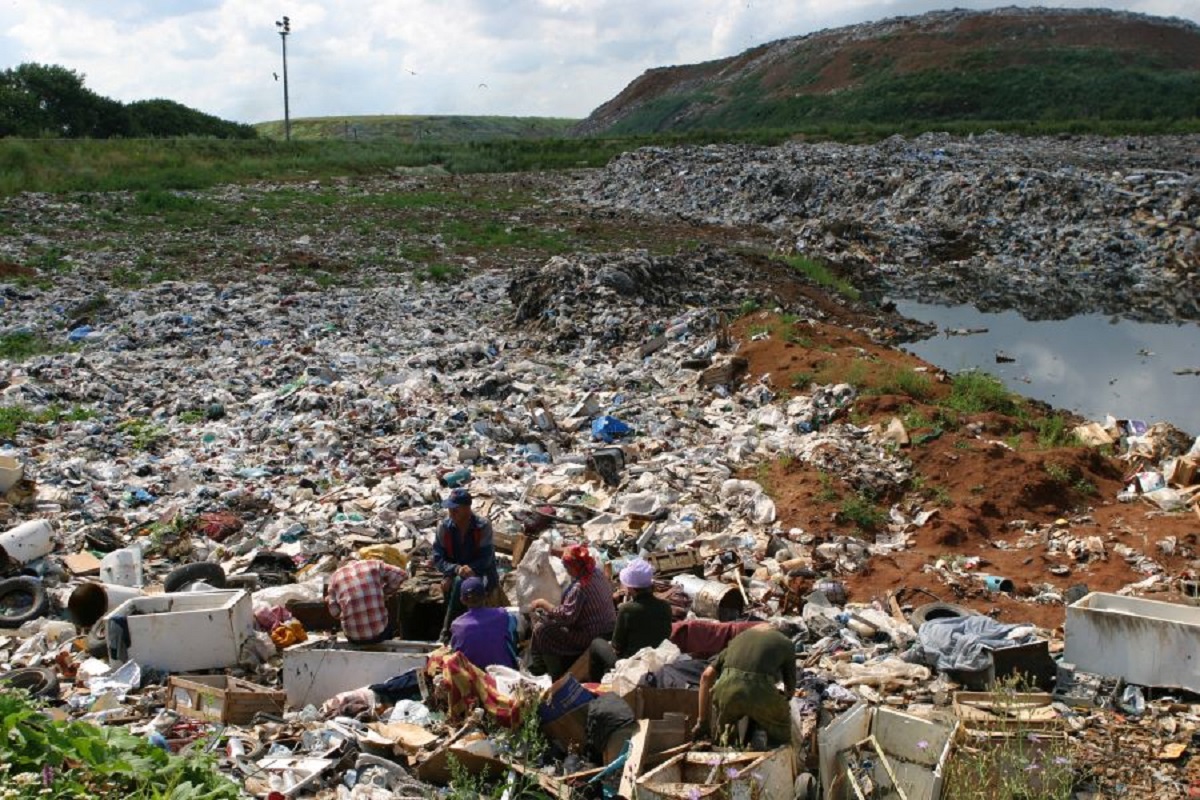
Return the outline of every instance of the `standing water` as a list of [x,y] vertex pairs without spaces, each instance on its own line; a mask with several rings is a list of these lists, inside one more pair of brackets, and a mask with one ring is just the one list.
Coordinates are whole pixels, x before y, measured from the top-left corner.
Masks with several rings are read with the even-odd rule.
[[[1079,414],[1102,423],[1107,414],[1119,419],[1169,422],[1192,435],[1200,434],[1200,376],[1192,371],[1200,370],[1200,325],[1195,323],[1165,324],[1139,323],[1093,314],[1052,321],[1029,321],[1015,312],[983,313],[968,305],[947,307],[897,300],[897,310],[906,317],[936,324],[942,333],[930,339],[905,345],[916,355],[950,372],[973,368],[993,374],[1012,391]],[[955,335],[946,331],[987,330],[982,333]]]

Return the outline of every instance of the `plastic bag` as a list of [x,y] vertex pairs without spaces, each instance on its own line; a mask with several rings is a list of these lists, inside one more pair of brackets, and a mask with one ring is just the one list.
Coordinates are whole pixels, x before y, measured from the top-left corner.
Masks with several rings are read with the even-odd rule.
[[850,662],[836,662],[832,670],[839,684],[845,687],[864,685],[877,687],[886,693],[896,688],[912,686],[929,680],[932,672],[925,666],[909,663],[893,656],[880,661],[868,664],[861,664]]
[[611,686],[613,691],[620,695],[624,695],[636,689],[646,674],[653,673],[680,658],[682,654],[679,648],[668,639],[655,648],[643,648],[629,658],[618,661],[611,672],[604,676],[602,683]]
[[519,609],[523,612],[528,612],[533,601],[537,599],[543,599],[555,605],[560,602],[563,589],[552,561],[549,542],[539,539],[532,543],[516,569],[512,573],[512,589],[509,593],[510,598],[515,595]]

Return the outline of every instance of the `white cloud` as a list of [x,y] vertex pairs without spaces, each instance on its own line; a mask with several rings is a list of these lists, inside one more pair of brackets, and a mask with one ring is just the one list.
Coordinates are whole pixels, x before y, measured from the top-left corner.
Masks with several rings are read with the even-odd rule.
[[[728,57],[760,43],[853,23],[923,12],[940,6],[926,0],[844,0],[837,2],[758,0],[522,0],[292,0],[270,7],[248,0],[11,0],[0,7],[0,51],[7,55],[5,67],[28,61],[58,64],[85,74],[89,89],[125,102],[163,96],[226,118],[252,122],[282,116],[282,88],[271,75],[281,71],[280,41],[273,23],[286,12],[293,22],[287,48],[293,116],[419,113],[584,116],[649,68]],[[1194,0],[1131,0],[1116,5],[1138,12],[1200,20],[1200,5]],[[1056,0],[1055,7],[1092,7],[1095,0]],[[994,1],[958,0],[959,8],[991,8]]]

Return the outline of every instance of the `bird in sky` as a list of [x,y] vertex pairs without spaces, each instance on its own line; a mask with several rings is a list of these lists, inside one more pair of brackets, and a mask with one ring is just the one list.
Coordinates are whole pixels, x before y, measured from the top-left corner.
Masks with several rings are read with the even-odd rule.
[[488,88],[487,84],[485,83],[480,83],[478,86],[478,88],[484,88],[484,89]]
[[277,73],[274,72],[272,73],[275,80],[278,81],[279,79],[279,77]]
[[408,69],[406,67],[406,70],[409,74],[414,75],[414,76],[418,74],[414,70]]

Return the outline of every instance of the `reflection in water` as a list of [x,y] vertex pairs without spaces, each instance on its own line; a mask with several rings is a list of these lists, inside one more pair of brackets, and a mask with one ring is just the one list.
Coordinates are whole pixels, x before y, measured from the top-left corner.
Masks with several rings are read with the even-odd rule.
[[[1136,323],[1090,314],[1059,321],[1030,321],[1013,312],[983,314],[970,306],[945,307],[897,300],[897,310],[907,317],[937,324],[941,330],[987,328],[987,333],[964,336],[939,336],[905,346],[916,355],[951,372],[974,367],[995,375],[1011,390],[1101,422],[1106,415],[1156,422],[1165,420],[1194,435],[1200,434],[1200,375],[1174,375],[1175,370],[1200,368],[1200,325],[1191,322],[1178,325]],[[1011,363],[997,363],[998,352],[1014,359]]]

